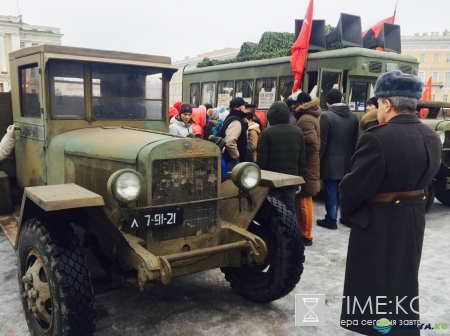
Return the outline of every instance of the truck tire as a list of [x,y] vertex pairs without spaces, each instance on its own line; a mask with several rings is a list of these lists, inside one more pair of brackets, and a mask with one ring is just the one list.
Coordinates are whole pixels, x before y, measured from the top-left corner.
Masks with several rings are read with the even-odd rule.
[[268,256],[264,264],[252,266],[244,264],[240,267],[225,267],[221,269],[232,288],[240,295],[254,302],[265,303],[279,299],[291,292],[299,281],[303,271],[304,249],[296,218],[281,201],[273,197],[268,196],[247,230],[263,239],[268,249]]
[[435,197],[443,204],[449,206],[450,206],[450,190],[438,190],[440,191],[436,191]]
[[435,187],[433,179],[429,184],[426,190],[427,195],[427,199],[425,205],[425,213],[428,213],[431,209],[433,205],[435,197]]
[[31,335],[35,336],[78,335],[92,335],[95,330],[94,320],[95,316],[94,297],[92,284],[83,248],[79,246],[79,241],[71,226],[63,223],[49,223],[36,219],[27,220],[23,225],[20,233],[17,252],[18,278],[22,304],[25,312],[25,316]]

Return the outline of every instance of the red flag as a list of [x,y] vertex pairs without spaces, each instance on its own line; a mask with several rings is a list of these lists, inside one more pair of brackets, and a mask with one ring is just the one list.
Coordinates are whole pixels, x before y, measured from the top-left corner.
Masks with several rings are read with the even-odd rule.
[[425,87],[424,86],[424,91],[421,100],[428,101],[432,100],[431,99],[431,89],[432,77],[430,77]]
[[367,30],[362,33],[363,38],[369,31],[370,30],[372,30],[374,34],[374,37],[378,37],[378,35],[384,23],[394,24],[395,18],[395,13],[394,11],[394,15],[379,22]]
[[294,79],[293,92],[296,92],[300,84],[305,65],[310,38],[312,25],[313,9],[313,0],[310,0],[303,22],[300,33],[297,39],[291,48],[291,57],[290,61]]
[[[426,85],[425,85],[423,94],[421,100],[428,101],[432,100],[431,99],[431,88],[432,78],[430,77]],[[426,108],[421,108],[419,114],[420,118],[424,118],[426,112],[428,112],[428,109]]]
[[[397,3],[396,5],[393,16],[385,19],[379,22],[367,30],[362,33],[363,39],[369,31],[372,31],[374,35],[375,39],[379,34],[384,23],[394,24],[395,20]],[[376,50],[383,51],[384,49],[380,47],[376,47]]]

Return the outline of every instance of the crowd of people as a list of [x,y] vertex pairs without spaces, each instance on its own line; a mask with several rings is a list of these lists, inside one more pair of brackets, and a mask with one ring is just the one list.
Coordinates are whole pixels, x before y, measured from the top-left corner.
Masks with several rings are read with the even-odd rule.
[[[377,124],[376,117],[378,104],[376,98],[371,98],[367,104],[367,113],[358,125],[358,119],[342,101],[342,93],[336,89],[332,89],[326,94],[327,111],[322,112],[318,98],[312,98],[306,91],[295,94],[286,102],[275,102],[267,112],[268,126],[264,131],[263,123],[255,114],[255,105],[245,102],[243,98],[238,97],[231,100],[228,108],[222,106],[214,108],[210,104],[200,105],[197,109],[188,103],[177,102],[169,108],[170,123],[169,134],[208,140],[216,143],[222,151],[222,177],[240,162],[255,162],[262,169],[288,174],[302,176],[306,182],[302,187],[289,186],[271,190],[270,194],[282,200],[296,216],[304,245],[308,246],[312,245],[313,209],[312,197],[318,194],[321,189],[320,178],[323,182],[326,213],[325,218],[317,220],[317,225],[329,229],[337,229],[338,195],[338,186],[344,176],[350,172],[351,158],[355,151],[359,126],[364,130]],[[349,226],[349,222],[341,218],[340,222]]]
[[[317,98],[311,98],[306,92],[300,92],[287,101],[273,103],[267,112],[268,127],[257,125],[253,112],[249,114],[249,106],[241,97],[230,101],[229,113],[223,120],[218,133],[212,135],[213,141],[223,149],[226,169],[230,170],[241,161],[254,161],[261,169],[304,177],[305,183],[300,190],[293,185],[270,190],[271,195],[283,201],[288,209],[296,214],[304,245],[312,245],[313,204],[312,197],[319,193],[322,179],[326,213],[325,218],[317,220],[317,225],[327,229],[337,230],[338,208],[341,212],[340,223],[351,227],[347,256],[341,321],[376,321],[387,316],[371,309],[355,310],[355,305],[378,302],[379,297],[387,299],[382,304],[386,311],[395,312],[388,316],[393,320],[419,320],[418,276],[425,226],[425,204],[427,197],[426,187],[439,170],[442,145],[435,131],[420,121],[416,114],[417,102],[422,96],[423,84],[418,78],[395,70],[381,75],[375,84],[375,97],[368,99],[366,113],[360,120],[343,101],[342,93],[336,89],[328,90],[325,98],[327,110],[322,112]],[[378,333],[376,324],[354,323],[343,327],[362,334],[369,335]],[[420,335],[419,328],[391,330],[393,335]],[[394,307],[399,297],[411,300],[399,310]],[[245,155],[248,143],[253,154],[250,158]],[[214,110],[208,116],[213,120],[217,115]],[[364,131],[358,140],[359,130]]]

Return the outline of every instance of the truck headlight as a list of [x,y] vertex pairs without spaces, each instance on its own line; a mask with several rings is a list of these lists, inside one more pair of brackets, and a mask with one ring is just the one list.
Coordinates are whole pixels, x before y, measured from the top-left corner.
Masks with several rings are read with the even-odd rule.
[[443,132],[439,134],[440,139],[442,144],[444,144],[445,140],[445,133]]
[[261,171],[259,167],[254,163],[248,162],[240,163],[234,167],[231,173],[231,178],[234,183],[239,189],[249,191],[257,187],[259,184],[261,177]]
[[129,169],[122,169],[112,174],[109,179],[107,184],[107,188],[110,195],[117,201],[125,204],[133,202],[137,200],[141,195],[143,190],[144,180],[141,174],[135,170]]

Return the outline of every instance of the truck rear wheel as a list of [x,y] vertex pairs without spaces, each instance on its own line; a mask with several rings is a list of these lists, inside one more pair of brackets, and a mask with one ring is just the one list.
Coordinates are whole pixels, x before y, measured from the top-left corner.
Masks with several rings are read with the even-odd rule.
[[440,191],[436,191],[436,195],[435,196],[441,203],[445,205],[450,206],[450,190],[438,190]]
[[71,226],[63,223],[47,223],[34,218],[24,223],[20,232],[17,255],[18,255],[18,278],[21,297],[26,319],[31,335],[47,336],[56,335],[92,335],[95,330],[94,318],[95,314],[93,289],[84,252]]
[[299,281],[303,271],[304,253],[304,247],[295,217],[278,199],[269,196],[263,204],[247,230],[263,239],[268,249],[268,256],[264,264],[255,266],[245,265],[238,267],[225,267],[221,269],[233,289],[242,296],[254,302],[267,303],[282,298],[293,290]]
[[431,209],[433,205],[435,197],[435,187],[433,179],[429,184],[426,190],[427,195],[427,199],[425,205],[425,213],[428,213]]

